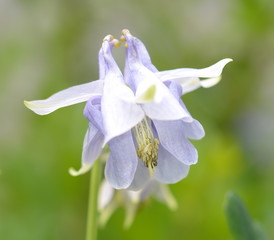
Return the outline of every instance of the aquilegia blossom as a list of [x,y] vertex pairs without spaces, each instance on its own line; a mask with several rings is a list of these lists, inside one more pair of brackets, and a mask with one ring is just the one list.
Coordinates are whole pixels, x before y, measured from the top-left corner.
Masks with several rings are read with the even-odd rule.
[[[115,190],[129,188],[135,190],[139,189],[152,179],[165,183],[173,183],[177,182],[186,176],[190,165],[196,163],[198,158],[197,151],[187,138],[198,139],[204,136],[202,125],[190,115],[180,98],[183,93],[189,92],[199,87],[210,87],[218,82],[223,68],[231,59],[225,59],[208,68],[199,70],[195,69],[180,69],[158,72],[151,62],[148,54],[142,42],[130,34],[128,30],[123,30],[123,38],[127,43],[125,71],[123,76],[112,55],[112,47],[118,45],[118,41],[109,35],[104,40],[99,53],[99,80],[69,88],[59,92],[44,100],[25,102],[26,106],[36,113],[41,115],[51,113],[59,108],[82,102],[87,101],[84,112],[85,117],[89,120],[89,127],[84,140],[81,169],[77,172],[71,171],[74,176],[86,172],[100,155],[104,146],[108,144],[110,152],[105,169],[105,178]],[[200,81],[200,77],[209,79]]]

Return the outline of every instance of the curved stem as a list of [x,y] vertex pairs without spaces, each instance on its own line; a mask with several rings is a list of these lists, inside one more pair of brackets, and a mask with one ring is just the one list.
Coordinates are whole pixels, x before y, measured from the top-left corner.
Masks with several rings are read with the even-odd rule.
[[86,240],[95,240],[97,239],[98,219],[98,212],[97,208],[98,196],[98,192],[101,175],[101,166],[100,159],[96,160],[93,166],[91,171],[89,191],[88,208],[87,219]]

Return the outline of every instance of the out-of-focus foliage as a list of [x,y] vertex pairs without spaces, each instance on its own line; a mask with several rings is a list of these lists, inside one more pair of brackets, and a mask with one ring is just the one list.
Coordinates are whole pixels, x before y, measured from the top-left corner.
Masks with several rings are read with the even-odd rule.
[[269,240],[269,239],[266,233],[263,228],[262,228],[258,222],[254,222],[249,215],[244,205],[238,196],[233,192],[228,192],[225,207],[226,214],[228,223],[231,231],[235,240]]
[[[82,114],[84,104],[62,109],[47,116],[37,116],[23,106],[23,101],[45,98],[55,92],[70,86],[98,79],[97,54],[103,37],[110,33],[118,37],[122,28],[127,28],[146,44],[154,64],[161,70],[182,67],[204,68],[223,58],[229,57],[235,60],[224,69],[222,82],[210,89],[201,89],[184,96],[183,100],[194,117],[200,120],[206,131],[206,138],[194,143],[200,153],[198,165],[192,166],[188,178],[170,187],[180,206],[176,212],[170,212],[166,206],[152,200],[141,209],[132,227],[125,231],[123,227],[124,210],[120,209],[114,215],[104,229],[99,230],[99,239],[159,239],[231,239],[223,210],[224,195],[231,188],[240,194],[254,218],[259,220],[270,236],[274,239],[274,187],[274,147],[274,93],[274,2],[270,0],[233,1],[223,0],[168,1],[156,0],[147,1],[133,0],[100,1],[74,0],[0,0],[0,6],[0,196],[0,239],[11,240],[55,240],[64,239],[71,240],[84,238],[87,205],[88,175],[74,178],[68,174],[69,167],[79,168],[83,138],[88,124]],[[124,51],[115,48],[115,55],[123,68]]]

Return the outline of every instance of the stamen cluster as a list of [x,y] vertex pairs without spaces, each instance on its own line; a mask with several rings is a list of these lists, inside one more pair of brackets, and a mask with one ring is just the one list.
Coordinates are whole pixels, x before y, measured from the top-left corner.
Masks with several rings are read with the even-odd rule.
[[153,169],[157,164],[159,144],[159,139],[155,138],[146,118],[140,122],[134,129],[135,136],[137,141],[138,147],[136,151],[138,157],[143,161],[144,165],[150,169]]

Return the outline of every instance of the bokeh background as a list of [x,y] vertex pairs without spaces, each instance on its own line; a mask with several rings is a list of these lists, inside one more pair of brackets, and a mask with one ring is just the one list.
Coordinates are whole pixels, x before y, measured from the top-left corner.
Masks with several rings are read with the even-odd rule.
[[[103,37],[110,33],[118,37],[123,28],[127,28],[145,43],[153,61],[159,70],[187,67],[201,68],[209,66],[223,58],[229,57],[235,60],[224,69],[222,82],[210,89],[201,89],[182,97],[192,115],[202,123],[206,131],[206,138],[194,142],[199,152],[199,162],[191,170],[187,178],[170,187],[180,206],[174,213],[161,203],[151,200],[141,208],[131,229],[123,230],[124,209],[120,208],[112,217],[104,229],[99,230],[99,239],[159,239],[232,239],[227,224],[223,207],[227,191],[233,190],[242,198],[253,218],[257,219],[272,238],[274,238],[274,107],[274,2],[270,0],[176,0],[172,1],[154,0],[148,1],[104,0],[100,1],[74,0],[0,0],[0,217],[0,240],[34,240],[84,239],[85,232],[89,174],[75,178],[67,174],[70,167],[79,168],[83,139],[87,126],[87,121],[82,114],[84,104],[64,108],[46,116],[38,116],[24,107],[23,100],[43,99],[61,89],[98,79],[97,55]],[[114,50],[119,63],[123,67],[123,49]]]

